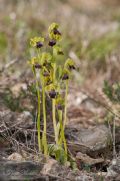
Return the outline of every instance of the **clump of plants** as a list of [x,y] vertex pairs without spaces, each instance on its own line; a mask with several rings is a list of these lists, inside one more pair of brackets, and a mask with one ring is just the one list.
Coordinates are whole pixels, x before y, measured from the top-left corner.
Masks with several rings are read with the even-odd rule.
[[[65,127],[67,119],[67,104],[68,86],[71,75],[71,71],[76,68],[73,60],[69,58],[66,60],[64,65],[59,65],[58,60],[57,62],[58,56],[64,56],[64,54],[60,42],[62,38],[62,34],[59,30],[59,26],[57,23],[53,23],[49,26],[48,30],[48,34],[47,38],[41,37],[35,37],[30,40],[30,45],[34,48],[36,55],[34,58],[33,56],[29,62],[31,66],[31,67],[35,81],[35,85],[37,93],[38,110],[37,111],[37,125],[38,139],[38,143],[39,151],[44,153],[45,156],[50,155],[56,156],[54,157],[61,162],[63,162],[67,161],[68,155],[67,146],[65,136]],[[47,116],[45,115],[49,114],[46,110],[46,96],[48,95],[52,102],[52,117],[53,125],[55,140],[54,144],[48,144],[47,137]],[[41,136],[41,126],[40,128],[41,122],[41,109],[43,112],[43,133]],[[58,115],[58,121],[56,118],[57,113]],[[42,109],[41,106],[41,101],[42,103]]]

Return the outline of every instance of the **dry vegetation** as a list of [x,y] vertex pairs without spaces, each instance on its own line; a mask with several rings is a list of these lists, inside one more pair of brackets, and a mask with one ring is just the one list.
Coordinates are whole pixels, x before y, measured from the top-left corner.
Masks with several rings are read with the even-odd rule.
[[[109,150],[105,144],[101,150],[101,143],[104,144],[104,140],[109,134],[104,125],[112,129],[114,118],[116,121],[116,146],[117,154],[119,154],[120,142],[119,136],[120,130],[119,109],[120,107],[119,102],[114,102],[103,93],[104,80],[107,80],[112,86],[112,84],[120,81],[119,75],[120,73],[120,4],[119,0],[112,1],[102,0],[90,0],[89,2],[86,0],[31,0],[26,1],[24,0],[1,0],[0,3],[0,124],[0,154],[1,158],[8,158],[9,155],[14,152],[20,153],[25,160],[38,160],[37,144],[35,140],[36,128],[34,123],[36,115],[36,99],[32,87],[33,79],[27,63],[29,57],[33,55],[33,52],[29,45],[30,38],[39,35],[45,35],[47,27],[53,22],[58,22],[61,27],[61,32],[63,32],[63,45],[65,58],[69,55],[75,62],[78,68],[74,75],[70,85],[68,100],[68,123],[66,131],[66,135],[70,149],[70,153],[76,158],[80,173],[72,173],[71,177],[74,181],[74,174],[79,175],[85,173],[92,179],[97,181],[99,175],[99,180],[104,180],[105,175],[113,157],[112,151],[112,147],[110,144]],[[55,175],[58,169],[60,173],[60,178],[56,176],[58,180],[63,176],[64,177],[65,173],[62,174],[63,167],[57,168],[53,173],[46,172],[50,178]],[[50,122],[48,126],[49,127],[48,138],[51,143],[52,141],[53,132],[51,129],[51,119],[48,114],[47,118]],[[77,152],[81,152],[81,149],[83,154],[86,154],[87,161],[90,163],[92,162],[91,167],[84,165],[83,167],[82,162],[86,162],[83,155],[77,154]],[[93,145],[98,143],[97,137],[101,142],[98,147],[93,150]],[[94,133],[91,137],[91,139],[96,137],[96,140],[88,140],[92,132]],[[65,59],[61,58],[59,61],[63,64]],[[69,170],[66,170],[67,176],[70,178]],[[50,111],[50,104],[48,100],[48,105],[47,109]],[[28,126],[25,124],[26,120],[29,120]],[[114,86],[111,93],[115,94]],[[85,134],[83,129],[87,128]],[[6,146],[9,151],[6,152]],[[99,160],[99,157],[103,159],[105,160]],[[96,130],[94,126],[98,126]],[[8,126],[10,130],[6,130]],[[81,179],[86,178],[81,176]]]

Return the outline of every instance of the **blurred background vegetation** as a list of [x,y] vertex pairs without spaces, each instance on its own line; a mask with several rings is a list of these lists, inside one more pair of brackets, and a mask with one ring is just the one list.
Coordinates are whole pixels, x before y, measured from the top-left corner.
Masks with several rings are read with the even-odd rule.
[[62,44],[64,49],[64,54],[69,56],[74,59],[78,66],[80,71],[76,73],[75,77],[80,84],[86,83],[90,84],[91,81],[93,85],[99,86],[103,85],[103,80],[106,79],[112,81],[119,80],[120,54],[120,0],[88,0],[36,0],[1,0],[0,3],[0,68],[4,67],[5,64],[17,58],[19,61],[16,67],[11,68],[7,74],[13,76],[16,71],[18,75],[20,71],[27,71],[27,61],[33,53],[29,46],[29,39],[36,35],[44,35],[49,25],[53,22],[59,22],[63,36]]

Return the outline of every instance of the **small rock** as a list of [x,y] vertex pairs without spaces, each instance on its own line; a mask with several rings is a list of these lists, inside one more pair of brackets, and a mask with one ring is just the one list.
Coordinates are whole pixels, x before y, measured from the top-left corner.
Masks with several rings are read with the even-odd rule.
[[17,118],[16,119],[17,126],[19,123],[19,127],[24,128],[28,128],[32,126],[33,124],[33,118],[30,112],[28,111],[23,111],[22,113],[18,114]]
[[21,161],[25,160],[24,159],[20,154],[15,152],[16,153],[11,153],[13,154],[9,155],[7,159],[10,160]]
[[120,156],[117,158],[112,160],[111,165],[108,167],[107,172],[107,177],[111,177],[116,178],[120,176]]
[[91,166],[101,163],[105,162],[104,161],[104,159],[102,158],[98,158],[96,159],[92,158],[89,156],[80,152],[78,152],[76,156],[76,159],[80,161],[80,164],[82,161],[82,164]]
[[15,97],[18,97],[20,94],[21,90],[27,90],[27,85],[24,83],[18,83],[14,85],[11,89],[12,92]]
[[[36,179],[38,176],[41,181],[43,177],[42,176],[40,173],[41,169],[42,171],[43,165],[42,163],[41,163],[29,161],[21,161],[5,160],[0,160],[0,178],[3,178],[3,180],[8,181],[12,181],[16,180],[18,181],[22,180],[26,180],[27,177],[27,180],[32,180],[32,181]],[[43,180],[45,180],[44,178]]]
[[66,136],[68,139],[70,143],[69,145],[70,150],[74,153],[79,152],[81,152],[89,155],[95,157],[100,153],[105,153],[103,152],[107,149],[111,142],[111,138],[109,129],[104,125],[100,125],[93,128],[87,129],[79,129],[81,128],[75,129],[70,127],[66,129]]
[[44,174],[46,174],[50,173],[50,172],[53,168],[56,163],[57,165],[57,161],[53,159],[48,159],[47,163],[45,164],[42,170],[43,175]]

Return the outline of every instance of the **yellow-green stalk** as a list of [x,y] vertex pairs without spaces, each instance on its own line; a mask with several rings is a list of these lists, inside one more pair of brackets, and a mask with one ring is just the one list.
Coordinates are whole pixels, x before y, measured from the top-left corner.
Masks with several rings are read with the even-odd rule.
[[67,121],[67,102],[68,88],[68,80],[66,80],[65,86],[66,84],[65,93],[65,100],[64,113],[64,121],[63,126],[65,130],[65,126]]
[[43,108],[43,117],[44,123],[43,136],[43,140],[42,138],[43,141],[44,153],[46,156],[48,152],[47,143],[47,138],[46,134],[47,132],[47,128],[46,115],[46,107],[45,94],[45,89],[44,80],[44,76],[43,79],[43,83],[42,90],[42,94]]
[[36,77],[36,73],[33,66],[32,67],[32,71],[36,81],[36,85],[37,95],[38,102],[37,115],[37,124],[38,138],[38,143],[39,151],[42,151],[41,137],[40,134],[40,103],[41,99],[40,101],[40,95],[39,82],[38,82]]
[[[54,105],[56,105],[55,101],[57,100],[53,99],[52,100],[52,114],[53,122],[55,137],[55,141],[57,145],[58,143],[58,134],[57,130],[56,117],[56,106]],[[55,84],[55,78],[56,68],[56,64],[54,61],[53,68],[53,84]]]

